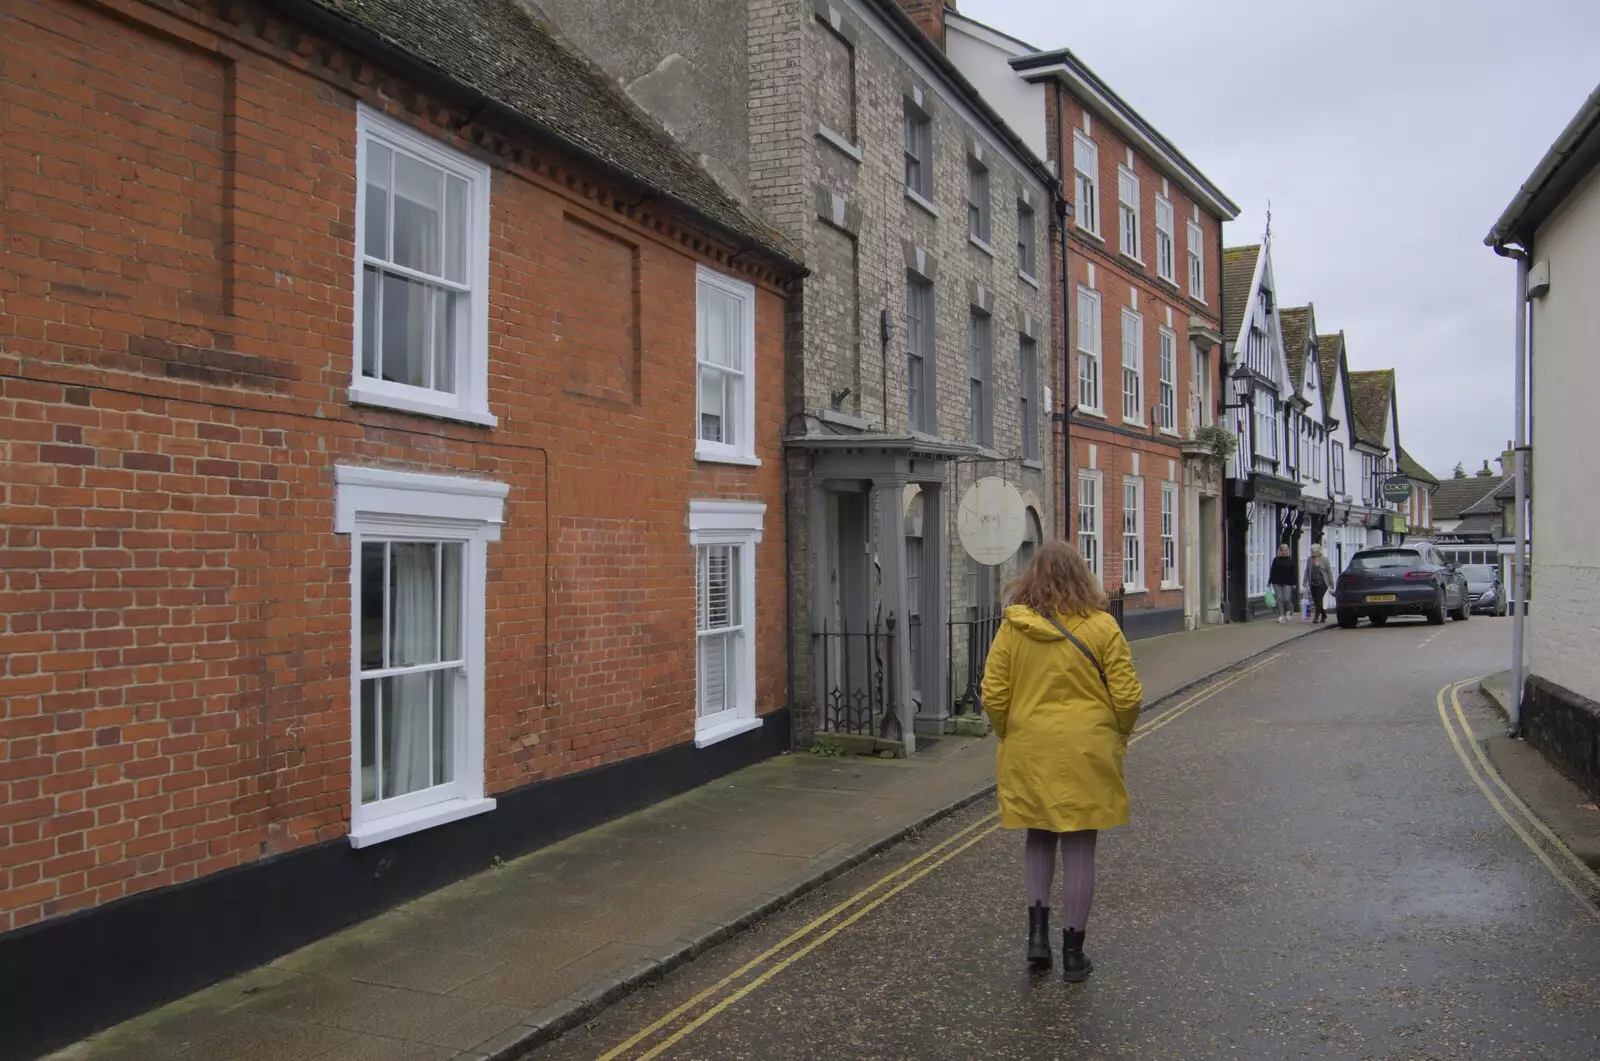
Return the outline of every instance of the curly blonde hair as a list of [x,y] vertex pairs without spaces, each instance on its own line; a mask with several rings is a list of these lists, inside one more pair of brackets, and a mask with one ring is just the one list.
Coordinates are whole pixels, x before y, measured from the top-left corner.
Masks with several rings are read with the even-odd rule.
[[1050,540],[1040,548],[1029,565],[1009,584],[1008,591],[1012,603],[1030,608],[1048,615],[1084,615],[1107,608],[1108,597],[1098,578],[1090,569],[1076,548],[1062,540]]

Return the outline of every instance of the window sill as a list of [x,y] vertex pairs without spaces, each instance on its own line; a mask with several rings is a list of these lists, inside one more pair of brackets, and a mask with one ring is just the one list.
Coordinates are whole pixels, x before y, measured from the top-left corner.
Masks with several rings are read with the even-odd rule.
[[906,186],[904,190],[906,198],[935,218],[940,217],[940,212],[934,204],[912,188]]
[[815,134],[821,139],[827,142],[853,160],[858,163],[863,162],[863,155],[860,149],[842,135],[836,132],[819,121]]
[[1182,590],[1183,586],[1181,582],[1162,582],[1160,588],[1163,591],[1175,591]]
[[1148,275],[1145,263],[1140,259],[1118,249],[1117,256],[1124,265],[1133,267],[1142,274]]
[[1090,409],[1081,407],[1077,407],[1074,415],[1078,417],[1088,416],[1103,421],[1107,419],[1103,411],[1096,409]]
[[1161,435],[1173,438],[1182,438],[1179,432],[1174,429],[1166,428],[1160,428],[1159,432]]
[[1029,458],[1024,458],[1021,463],[1023,467],[1034,470],[1043,471],[1045,466],[1041,460]]
[[1121,424],[1126,427],[1133,427],[1142,430],[1148,430],[1148,424],[1142,420],[1129,419],[1125,417],[1121,420]]
[[759,457],[723,450],[708,448],[702,443],[697,445],[695,453],[695,459],[700,462],[725,464],[752,467],[759,467],[763,463]]
[[1018,275],[1020,280],[1037,290],[1040,288],[1040,281],[1036,278],[1025,271],[1019,270]]
[[969,243],[980,250],[991,258],[995,257],[995,251],[989,243],[976,236],[969,233]]
[[1086,226],[1076,225],[1075,232],[1080,236],[1089,239],[1104,248],[1104,240],[1100,233]]
[[696,748],[704,748],[735,736],[761,728],[765,721],[759,717],[732,720],[702,730],[697,729],[694,741]]
[[1124,584],[1123,591],[1123,597],[1142,596],[1148,592],[1146,588],[1142,586],[1138,587],[1129,587]]
[[1162,275],[1157,272],[1157,279],[1168,286],[1182,298],[1182,290],[1174,278]]
[[354,404],[381,408],[467,423],[485,427],[495,427],[499,419],[486,410],[482,411],[467,410],[459,407],[398,395],[366,385],[359,380],[352,383],[348,391],[349,400]]
[[491,797],[471,799],[457,799],[431,805],[406,813],[389,816],[367,823],[349,833],[349,843],[354,848],[363,848],[493,810],[497,801]]

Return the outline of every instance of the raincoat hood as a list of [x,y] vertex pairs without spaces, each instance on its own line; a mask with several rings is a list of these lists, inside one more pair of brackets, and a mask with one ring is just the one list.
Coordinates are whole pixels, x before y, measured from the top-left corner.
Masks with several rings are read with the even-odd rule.
[[1039,642],[1052,642],[1065,640],[1061,632],[1044,616],[1031,608],[1021,605],[1011,605],[1006,608],[1004,614],[1006,624],[1033,640]]

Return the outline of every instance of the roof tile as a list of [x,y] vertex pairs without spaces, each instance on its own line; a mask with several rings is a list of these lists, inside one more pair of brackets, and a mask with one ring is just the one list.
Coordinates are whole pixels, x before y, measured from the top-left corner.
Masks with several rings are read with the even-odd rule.
[[632,104],[613,82],[541,23],[518,0],[309,0],[317,6],[429,66],[441,74],[543,127],[559,142],[612,167],[727,232],[745,238],[779,261],[797,265],[801,257],[783,236],[752,214]]
[[1393,389],[1394,375],[1392,369],[1349,373],[1350,402],[1354,417],[1352,435],[1356,441],[1380,448],[1385,446],[1385,426]]
[[1237,339],[1251,293],[1250,289],[1262,247],[1258,244],[1244,247],[1225,248],[1223,252],[1222,282],[1223,296],[1223,321],[1225,348],[1230,348]]

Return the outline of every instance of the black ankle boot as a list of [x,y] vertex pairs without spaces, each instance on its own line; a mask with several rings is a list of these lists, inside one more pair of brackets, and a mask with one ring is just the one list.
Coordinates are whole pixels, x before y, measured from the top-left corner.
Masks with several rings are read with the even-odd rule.
[[1086,932],[1069,929],[1063,929],[1063,969],[1065,981],[1075,983],[1084,982],[1093,970],[1093,963],[1082,951]]
[[1029,965],[1035,970],[1043,971],[1051,969],[1052,955],[1049,934],[1049,920],[1050,910],[1049,906],[1035,905],[1028,908],[1029,923],[1028,934],[1027,957]]

